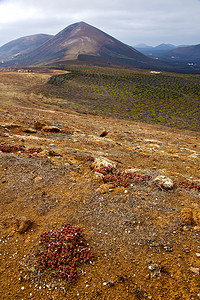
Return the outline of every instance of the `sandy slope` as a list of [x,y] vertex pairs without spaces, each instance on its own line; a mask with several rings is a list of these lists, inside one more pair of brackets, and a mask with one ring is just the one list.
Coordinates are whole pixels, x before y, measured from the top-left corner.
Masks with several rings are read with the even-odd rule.
[[[26,153],[0,153],[0,292],[0,299],[140,299],[200,299],[200,278],[198,274],[200,267],[200,246],[199,241],[200,229],[199,206],[200,195],[198,191],[175,188],[167,192],[154,183],[153,179],[160,174],[168,176],[175,182],[186,180],[200,184],[200,137],[198,133],[94,116],[80,114],[44,104],[45,99],[34,93],[34,89],[46,82],[51,73],[34,73],[0,72],[0,145],[24,145],[28,149],[41,147],[43,151],[36,156],[31,157]],[[84,234],[95,256],[93,263],[82,265],[79,270],[79,275],[76,284],[68,284],[51,275],[30,271],[35,261],[40,234],[51,229],[56,230],[66,222],[84,228]],[[107,185],[91,170],[92,160],[102,156],[114,161],[120,171],[130,168],[137,168],[137,174],[148,174],[152,178],[147,182],[141,182],[124,187],[115,187],[111,184]],[[183,208],[191,208],[196,218],[192,225],[181,223],[180,214]],[[17,230],[16,220],[24,215],[34,223],[21,235]],[[42,124],[59,128],[61,132],[47,132],[41,129],[27,133],[27,129],[33,129],[36,121]],[[49,149],[63,156],[49,156]],[[100,137],[102,130],[107,130],[108,134],[104,137]]]

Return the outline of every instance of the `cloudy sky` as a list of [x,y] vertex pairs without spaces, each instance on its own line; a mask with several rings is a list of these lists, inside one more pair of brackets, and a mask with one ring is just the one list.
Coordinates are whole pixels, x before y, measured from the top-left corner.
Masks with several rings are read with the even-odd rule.
[[188,44],[186,45],[196,44],[200,44],[200,0],[104,0],[7,0],[0,0],[0,46],[10,41],[23,36],[41,33],[55,34],[74,22],[84,21],[102,30],[123,42],[131,45],[135,45],[139,43],[145,43],[154,46],[163,43],[171,43],[177,45]]

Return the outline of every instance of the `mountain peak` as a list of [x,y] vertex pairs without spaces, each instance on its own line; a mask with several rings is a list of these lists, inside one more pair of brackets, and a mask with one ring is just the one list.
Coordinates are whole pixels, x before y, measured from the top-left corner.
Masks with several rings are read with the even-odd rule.
[[149,66],[154,67],[158,63],[147,57],[135,49],[123,43],[111,36],[95,27],[88,24],[82,21],[69,25],[35,50],[22,57],[11,62],[11,64],[22,65],[54,64],[60,63],[64,63],[68,61],[76,60],[93,63],[99,62],[105,64],[129,65],[135,67],[144,67],[148,68]]

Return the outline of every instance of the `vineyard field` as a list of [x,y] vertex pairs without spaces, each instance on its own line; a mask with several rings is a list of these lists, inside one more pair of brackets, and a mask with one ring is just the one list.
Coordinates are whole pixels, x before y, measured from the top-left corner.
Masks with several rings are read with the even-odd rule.
[[149,71],[137,71],[122,69],[85,67],[75,67],[69,69],[70,73],[52,76],[42,92],[49,99],[48,103],[59,105],[61,107],[74,109],[79,112],[113,117],[148,123],[159,123],[167,126],[198,131],[200,127],[200,76],[196,75],[185,75],[165,73],[152,73]]

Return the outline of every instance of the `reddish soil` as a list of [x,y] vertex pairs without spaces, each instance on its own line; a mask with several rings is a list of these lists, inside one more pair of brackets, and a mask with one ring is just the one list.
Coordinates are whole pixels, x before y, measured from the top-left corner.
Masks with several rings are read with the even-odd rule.
[[[82,114],[47,105],[43,97],[34,93],[34,88],[45,83],[52,73],[34,73],[0,72],[0,146],[25,146],[27,151],[17,151],[10,153],[0,151],[0,300],[27,299],[106,299],[200,299],[200,194],[199,190],[175,187],[171,190],[166,190],[155,184],[154,179],[159,175],[166,175],[176,183],[184,181],[200,185],[200,133],[169,128]],[[39,272],[35,266],[40,248],[38,242],[42,233],[50,230],[57,231],[65,223],[83,228],[83,233],[91,250],[94,254],[94,261],[79,266],[76,283],[69,283],[50,270]],[[111,160],[121,172],[129,168],[134,169],[138,175],[151,175],[150,181],[141,181],[130,184],[126,187],[116,187],[112,183],[104,184],[102,178],[92,170],[93,160],[102,156]],[[25,217],[32,222],[23,234],[18,231],[17,219]],[[191,224],[184,223],[181,214],[182,208],[190,208],[193,216]],[[58,132],[42,130],[44,125],[59,128]],[[33,154],[32,148],[43,149],[39,153]],[[99,137],[104,130],[108,134]],[[61,155],[53,157],[52,153]]]

